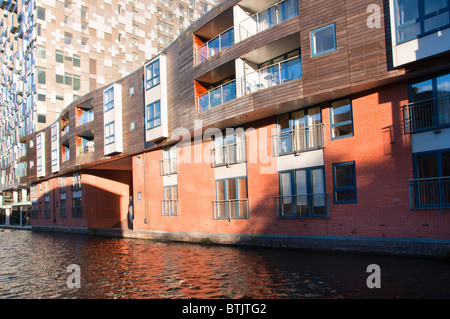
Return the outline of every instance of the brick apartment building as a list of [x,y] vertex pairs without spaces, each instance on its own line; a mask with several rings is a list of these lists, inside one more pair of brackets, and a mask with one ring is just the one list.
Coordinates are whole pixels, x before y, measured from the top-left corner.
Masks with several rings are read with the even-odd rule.
[[[450,7],[442,2],[420,0],[407,3],[403,0],[349,1],[269,1],[229,0],[222,3],[200,19],[167,48],[129,76],[88,93],[67,107],[53,124],[20,140],[28,149],[20,161],[38,163],[21,181],[31,186],[31,222],[33,228],[80,232],[120,229],[127,236],[180,240],[393,252],[434,252],[449,248],[450,240],[450,59]],[[95,119],[87,123],[80,121],[82,110],[93,110]],[[131,206],[134,215],[132,232],[127,228],[127,215]]]

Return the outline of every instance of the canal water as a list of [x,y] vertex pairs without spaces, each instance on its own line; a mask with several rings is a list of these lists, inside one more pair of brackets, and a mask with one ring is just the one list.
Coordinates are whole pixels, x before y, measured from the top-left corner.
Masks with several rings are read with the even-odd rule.
[[[366,298],[450,298],[450,265],[445,260],[425,258],[299,251],[293,250],[257,249],[175,243],[163,243],[145,240],[92,237],[80,235],[44,233],[19,230],[0,230],[0,299],[92,299],[191,298],[210,299],[217,298],[236,299],[240,298],[277,299]],[[367,266],[377,264],[380,268],[380,288],[368,289],[367,279],[372,273],[367,272]],[[68,282],[75,283],[73,275],[78,275],[80,286],[69,288]],[[79,271],[68,272],[69,265],[76,265]]]

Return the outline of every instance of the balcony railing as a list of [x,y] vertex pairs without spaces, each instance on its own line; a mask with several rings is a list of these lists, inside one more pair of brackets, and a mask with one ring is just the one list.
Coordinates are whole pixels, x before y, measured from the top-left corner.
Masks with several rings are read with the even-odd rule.
[[229,219],[227,220],[236,219],[248,219],[250,215],[250,199],[233,199],[231,200],[223,200],[213,201],[214,219]]
[[276,203],[277,218],[325,218],[329,217],[329,198],[328,194],[324,193],[325,194],[308,194],[304,195],[284,196],[275,197]]
[[302,70],[301,59],[300,56],[288,59],[264,68],[251,73],[242,78],[243,90],[244,94],[250,94],[258,91],[267,88],[290,81],[297,79],[302,77]]
[[212,163],[213,167],[216,167],[225,165],[230,166],[228,165],[242,163],[246,161],[246,142],[241,142],[227,145],[220,147],[215,147],[212,151]]
[[450,126],[450,95],[449,95],[408,104],[404,106],[405,133],[411,133],[437,129]]
[[216,106],[232,100],[236,98],[236,84],[235,80],[232,80],[203,94],[198,97],[198,103],[200,112],[204,111]]
[[198,48],[196,56],[197,56],[197,65],[203,62],[234,44],[234,29],[235,28],[231,27],[220,34],[214,38],[210,40],[204,44],[199,48]]
[[165,176],[175,174],[177,174],[178,170],[178,165],[177,158],[168,158],[170,159],[165,159],[160,161],[160,174],[161,176]]
[[418,179],[409,180],[410,192],[410,203],[411,209],[450,209],[450,176],[442,177]]
[[272,27],[282,22],[292,18],[299,15],[298,6],[298,0],[283,0],[251,16],[245,20],[240,23],[239,33],[240,39],[242,41],[256,34]]
[[276,156],[293,153],[297,153],[311,150],[320,149],[325,147],[325,141],[323,132],[324,130],[324,123],[313,125],[295,129],[277,134],[272,136],[273,146],[273,155]]
[[179,216],[179,200],[177,199],[173,199],[169,200],[162,200],[161,203],[162,215],[165,216]]

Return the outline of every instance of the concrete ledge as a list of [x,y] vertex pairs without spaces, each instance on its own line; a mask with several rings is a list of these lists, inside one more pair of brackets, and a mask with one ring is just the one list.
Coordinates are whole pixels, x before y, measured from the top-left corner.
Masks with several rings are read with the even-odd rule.
[[270,235],[227,234],[151,231],[140,231],[109,229],[96,229],[94,235],[115,237],[147,239],[161,241],[206,244],[280,248],[345,252],[402,255],[417,256],[442,256],[450,252],[450,239],[394,238],[357,237],[319,236],[304,236]]

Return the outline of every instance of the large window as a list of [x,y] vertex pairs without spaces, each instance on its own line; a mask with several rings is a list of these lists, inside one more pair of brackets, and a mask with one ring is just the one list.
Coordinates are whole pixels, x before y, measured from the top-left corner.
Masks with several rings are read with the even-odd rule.
[[226,134],[218,136],[214,139],[213,160],[213,166],[217,166],[234,164],[241,163],[245,162],[246,158],[245,135],[243,128],[238,128],[231,134]]
[[115,142],[115,126],[114,121],[105,125],[105,145],[107,145],[111,144]]
[[321,113],[320,106],[302,110],[282,115],[278,117],[278,133],[275,137],[274,144],[274,155],[280,155],[287,154],[321,148],[324,146]]
[[335,23],[328,25],[318,29],[311,31],[311,53],[313,57],[331,52],[336,50],[337,46],[336,45],[336,38]]
[[415,179],[410,181],[410,191],[412,208],[450,208],[450,149],[435,151],[414,154],[414,173]]
[[350,98],[342,100],[336,101],[331,104],[330,112],[331,122],[331,138],[334,139],[346,137],[353,136],[352,106]]
[[162,215],[167,216],[178,216],[179,214],[178,188],[176,184],[175,186],[170,186],[164,187],[164,199],[162,202]]
[[450,74],[446,74],[438,77],[415,83],[410,86],[410,101],[412,102],[405,106],[404,111],[406,132],[409,133],[434,129],[450,126]]
[[72,201],[72,217],[75,218],[81,218],[82,216],[82,198],[73,198]]
[[153,128],[157,127],[161,125],[161,118],[160,101],[157,101],[146,106],[146,129],[149,130]]
[[337,204],[356,203],[357,201],[356,179],[355,166],[355,162],[347,162],[341,163],[333,164],[333,177],[334,199],[334,203]]
[[428,34],[446,28],[450,26],[450,20],[448,0],[395,0],[395,18],[397,43],[405,42]]
[[147,90],[155,86],[157,86],[160,82],[160,66],[159,59],[149,64],[146,68],[146,88]]
[[325,192],[324,167],[313,167],[303,169],[279,172],[279,182],[280,196],[276,198],[277,210],[277,216],[280,218],[322,218],[328,216],[328,197]]
[[214,219],[244,219],[249,218],[249,213],[250,209],[248,196],[247,193],[247,177],[240,177],[238,178],[233,178],[216,181],[216,200],[214,203]]
[[110,88],[104,92],[104,104],[105,112],[113,108],[114,108],[114,87],[112,87]]

